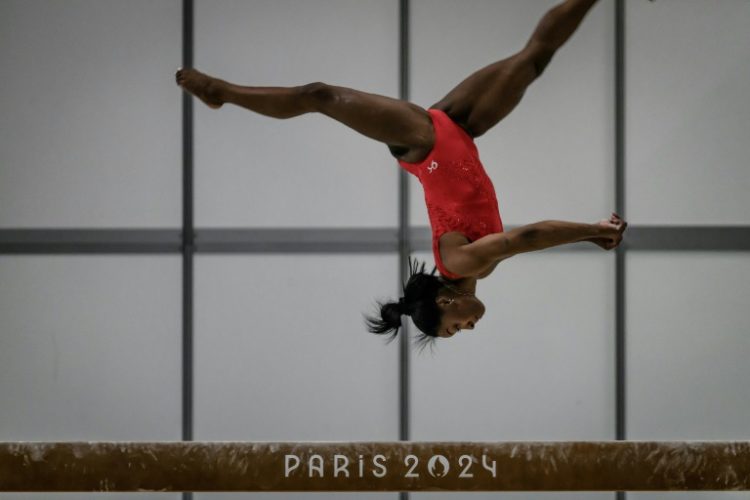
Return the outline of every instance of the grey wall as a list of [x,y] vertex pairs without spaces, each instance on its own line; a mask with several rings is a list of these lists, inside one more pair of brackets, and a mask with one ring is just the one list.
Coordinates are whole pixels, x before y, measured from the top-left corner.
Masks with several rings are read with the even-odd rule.
[[[181,229],[181,95],[172,78],[182,56],[180,1],[0,0],[0,54],[5,90],[0,96],[0,401],[0,440],[180,440],[182,412],[182,270],[179,252],[168,255],[14,255],[2,253],[3,229],[54,228]],[[194,440],[398,440],[398,346],[365,333],[361,313],[400,293],[398,252],[373,245],[371,253],[197,254],[194,266]],[[488,310],[480,327],[411,357],[411,440],[602,440],[615,438],[615,254],[565,250],[517,256],[476,287]],[[626,216],[633,225],[748,225],[750,209],[746,138],[750,4],[741,0],[663,0],[626,3]],[[745,423],[750,416],[747,301],[750,269],[746,252],[684,252],[630,249],[625,256],[628,439],[747,439]],[[399,228],[398,168],[385,148],[319,115],[277,121],[227,106],[214,112],[196,102],[194,132],[196,227],[208,228]],[[549,218],[593,222],[615,209],[614,0],[602,0],[506,120],[477,141],[485,167],[493,180],[506,227]],[[320,80],[394,97],[398,95],[399,1],[195,1],[195,66],[241,84],[291,86]],[[471,72],[519,49],[552,1],[411,0],[410,100],[428,107]],[[612,499],[611,493],[475,495],[471,498]],[[428,225],[419,184],[410,179],[410,226]],[[716,494],[644,494],[628,497],[706,499]],[[432,266],[432,254],[416,248],[414,255]],[[109,495],[105,498],[144,498],[148,495]],[[397,498],[396,494],[362,494],[366,497]],[[294,494],[295,498],[324,498],[317,494]],[[203,494],[195,498],[241,497]]]
[[[196,163],[196,222],[198,226],[307,227],[380,227],[396,225],[398,214],[397,169],[385,145],[373,141],[322,115],[310,114],[291,120],[279,120],[251,114],[241,108],[226,106],[217,111],[201,106],[196,109],[195,151]],[[320,81],[396,97],[398,91],[398,0],[354,2],[347,0],[320,0],[304,2],[295,0],[235,1],[200,1],[196,2],[195,37],[195,66],[243,85],[270,86],[291,86]]]
[[710,225],[749,224],[750,218],[746,193],[750,188],[750,143],[747,132],[750,102],[747,98],[750,61],[750,33],[746,28],[750,22],[750,6],[743,0],[706,1],[702,0],[653,2],[628,2],[626,11],[627,33],[627,155],[628,161],[627,200],[631,222],[638,224],[689,224]]
[[3,90],[0,97],[2,167],[0,171],[0,227],[162,227],[180,224],[180,95],[174,90],[173,69],[179,65],[181,50],[181,3],[177,0],[137,0],[125,2],[82,0],[61,2],[45,0],[1,0],[0,5],[0,60],[3,66]]

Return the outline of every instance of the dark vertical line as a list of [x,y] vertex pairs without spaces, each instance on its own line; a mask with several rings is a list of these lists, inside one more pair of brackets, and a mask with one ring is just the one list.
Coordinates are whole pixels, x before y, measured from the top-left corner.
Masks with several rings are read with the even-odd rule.
[[[182,144],[183,148],[182,163],[183,174],[182,201],[182,342],[182,441],[193,440],[193,320],[193,281],[194,231],[193,208],[194,203],[193,186],[193,111],[191,96],[183,92],[182,109]],[[183,0],[182,5],[182,67],[193,67],[194,0]],[[185,492],[182,500],[192,500],[192,493]]]
[[[615,200],[616,212],[625,218],[625,127],[626,123],[625,106],[625,9],[624,0],[615,0]],[[616,369],[616,440],[626,440],[626,355],[625,320],[626,304],[625,271],[626,245],[622,244],[617,248],[615,258],[616,262],[615,277],[615,295],[616,309],[615,313],[616,333],[615,359]],[[625,492],[616,492],[616,500],[625,500],[626,496]]]
[[[399,440],[406,441],[410,440],[410,355],[407,322],[404,323],[400,341],[399,398]],[[408,173],[402,169],[399,170],[399,284],[404,283],[407,278],[408,260],[411,250],[409,227],[409,218]],[[409,0],[399,0],[399,44],[400,48],[399,65],[399,99],[409,100],[409,27],[410,5]],[[400,492],[400,500],[408,500],[409,496],[408,492]]]

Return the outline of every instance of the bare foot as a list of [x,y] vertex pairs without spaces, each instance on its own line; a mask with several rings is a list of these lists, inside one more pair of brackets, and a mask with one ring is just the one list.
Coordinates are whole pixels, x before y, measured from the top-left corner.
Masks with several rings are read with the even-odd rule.
[[224,103],[220,98],[220,87],[222,82],[215,78],[211,77],[191,68],[180,68],[176,73],[176,82],[186,91],[202,100],[205,104],[214,109],[221,107]]

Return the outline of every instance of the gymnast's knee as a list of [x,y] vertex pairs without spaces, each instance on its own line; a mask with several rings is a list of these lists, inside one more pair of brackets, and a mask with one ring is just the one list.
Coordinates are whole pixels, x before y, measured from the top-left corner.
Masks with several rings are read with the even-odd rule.
[[550,55],[540,56],[534,59],[533,63],[535,71],[537,77],[541,76],[551,60],[553,54],[548,54]]
[[315,82],[300,86],[299,88],[300,94],[304,101],[314,110],[318,111],[335,102],[338,98],[338,91],[331,85],[321,82]]
[[531,40],[527,46],[521,54],[521,60],[527,64],[530,62],[534,69],[535,78],[540,76],[545,70],[552,58],[556,50],[554,46],[546,42],[535,40]]

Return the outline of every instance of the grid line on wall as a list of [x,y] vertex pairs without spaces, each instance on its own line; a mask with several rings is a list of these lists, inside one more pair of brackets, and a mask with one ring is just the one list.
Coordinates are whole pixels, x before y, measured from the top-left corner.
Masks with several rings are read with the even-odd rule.
[[[410,386],[410,354],[409,337],[410,329],[408,321],[403,321],[399,344],[399,441],[410,441],[410,405],[411,401]],[[399,281],[396,286],[399,297],[402,289],[401,284],[407,282],[409,265],[408,260],[412,252],[411,232],[409,230],[409,174],[403,169],[399,169],[399,228],[398,232],[399,240],[398,244],[399,256]],[[410,97],[409,91],[410,79],[410,0],[399,0],[399,98],[408,101]],[[399,492],[399,500],[408,500],[410,496],[409,492]]]
[[[194,197],[193,98],[187,93],[182,91],[182,218],[181,244],[182,260],[182,420],[182,441],[192,441],[194,433],[194,265]],[[194,0],[182,0],[182,67],[193,68],[194,40]],[[191,492],[184,492],[182,496],[183,500],[192,500],[193,496]]]
[[[398,228],[307,228],[213,229],[193,229],[193,253],[204,254],[241,253],[245,254],[276,253],[312,254],[319,253],[400,253],[400,237]],[[181,254],[183,250],[182,230],[177,229],[0,229],[0,254]],[[631,251],[750,251],[750,226],[630,226],[620,248]],[[412,226],[405,232],[412,252],[431,252],[431,229],[426,226]],[[546,252],[564,253],[585,251],[602,252],[599,248],[588,243],[576,243],[544,250]],[[519,226],[507,225],[506,231]]]
[[[625,205],[625,86],[625,21],[624,0],[615,0],[614,32],[615,44],[615,100],[614,104],[615,134],[615,187],[615,202],[616,212],[626,220]],[[615,399],[615,440],[626,440],[626,333],[625,329],[626,313],[626,300],[625,277],[626,253],[630,247],[621,244],[616,250],[615,261]],[[625,500],[626,492],[618,491],[615,495],[616,500]]]

